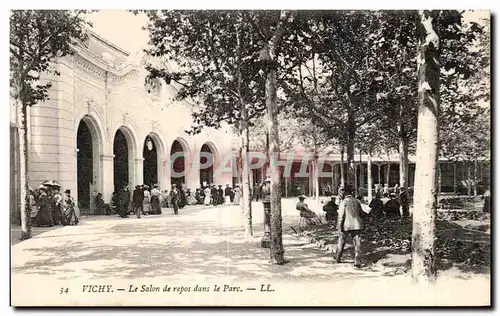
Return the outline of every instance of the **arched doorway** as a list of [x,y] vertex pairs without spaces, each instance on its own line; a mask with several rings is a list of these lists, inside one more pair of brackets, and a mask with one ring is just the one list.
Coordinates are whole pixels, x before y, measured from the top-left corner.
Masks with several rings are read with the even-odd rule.
[[143,180],[144,184],[151,186],[158,183],[158,148],[155,142],[151,136],[147,136],[144,143],[143,150],[143,159],[144,157],[143,166]]
[[170,152],[171,162],[172,167],[171,172],[171,184],[176,184],[179,188],[185,181],[185,157],[187,154],[184,149],[181,143],[177,140],[175,140],[172,145]]
[[83,120],[81,120],[78,127],[77,134],[77,187],[78,205],[81,210],[89,210],[90,206],[91,188],[91,184],[93,181],[94,166],[93,159],[93,146],[92,135],[87,123]]
[[80,210],[80,214],[84,214],[90,210],[90,201],[93,195],[94,190],[102,193],[103,187],[103,179],[100,159],[102,152],[102,144],[104,143],[98,121],[92,115],[84,115],[79,122],[76,131],[76,163],[77,167],[76,188],[77,205]]
[[129,144],[125,135],[120,128],[115,134],[113,146],[114,162],[114,189],[116,192],[129,184],[130,171],[131,173],[129,159],[130,153]]
[[200,181],[201,187],[204,187],[204,184],[213,184],[214,180],[213,178],[214,162],[215,156],[210,145],[206,143],[201,147],[200,162],[200,167],[199,171],[200,175]]

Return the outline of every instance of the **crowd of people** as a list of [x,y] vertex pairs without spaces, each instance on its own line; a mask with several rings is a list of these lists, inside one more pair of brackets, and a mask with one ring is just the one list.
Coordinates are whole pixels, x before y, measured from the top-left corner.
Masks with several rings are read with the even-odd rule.
[[208,184],[197,189],[193,192],[182,183],[178,184],[173,184],[171,190],[161,190],[157,184],[153,185],[151,189],[149,185],[137,185],[132,193],[126,185],[120,190],[113,192],[110,204],[104,202],[102,194],[94,191],[91,206],[94,215],[111,215],[116,214],[124,218],[128,218],[132,213],[136,216],[162,214],[161,208],[171,208],[174,214],[178,214],[179,210],[188,205],[203,205],[207,206],[230,205],[239,205],[241,198],[241,191],[238,185],[230,187],[228,183],[224,189],[222,185]]
[[46,185],[42,184],[38,189],[29,188],[29,208],[31,212],[32,226],[43,227],[41,226],[51,227],[55,225],[78,225],[79,221],[75,211],[75,203],[74,199],[71,195],[71,190],[67,189],[62,194],[60,185]]

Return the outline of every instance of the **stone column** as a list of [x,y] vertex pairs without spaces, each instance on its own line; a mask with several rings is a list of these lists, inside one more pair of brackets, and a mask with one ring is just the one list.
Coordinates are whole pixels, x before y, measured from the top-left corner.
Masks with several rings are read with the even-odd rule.
[[[143,164],[144,158],[140,157],[142,158],[137,158],[133,161],[135,162],[133,174],[129,174],[129,184],[133,182],[133,186],[141,184],[143,184]],[[135,178],[135,183],[134,181]]]
[[[103,175],[102,184],[102,191],[103,199],[105,203],[109,203],[111,200],[112,194],[114,190],[114,155],[104,155],[104,154],[100,156],[100,160],[102,168],[102,177]],[[131,188],[133,189],[133,185]]]
[[168,158],[163,161],[164,171],[164,173],[165,179],[161,189],[164,190],[166,189],[170,191],[171,187],[172,187],[171,176],[172,168],[171,163],[169,158]]
[[[199,166],[199,164],[196,164],[191,161],[184,160],[186,161],[185,172],[185,185],[193,192],[194,189],[199,187],[200,183]],[[216,180],[215,178],[214,181]]]
[[[81,214],[79,207],[78,198],[78,184],[76,183],[76,190],[71,190],[71,194],[74,199],[75,203],[75,207],[74,207],[76,215],[80,218]],[[74,163],[76,167],[77,163],[79,149],[75,147],[74,154]],[[77,182],[79,180],[75,181]]]

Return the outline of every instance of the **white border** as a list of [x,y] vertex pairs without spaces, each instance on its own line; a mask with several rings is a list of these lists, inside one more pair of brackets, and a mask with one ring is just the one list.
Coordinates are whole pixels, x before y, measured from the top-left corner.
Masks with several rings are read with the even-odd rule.
[[[201,1],[186,0],[173,2],[144,0],[140,1],[132,1],[128,0],[116,1],[88,0],[84,2],[54,1],[32,1],[19,0],[14,2],[2,2],[1,17],[0,21],[4,22],[0,31],[2,42],[7,43],[9,28],[8,22],[10,9],[106,9],[111,8],[146,9],[161,8],[184,9],[277,9],[281,8],[298,9],[417,9],[421,8],[434,9],[490,9],[494,14],[499,12],[497,2],[481,0],[469,1],[458,0],[434,1],[427,0],[415,1],[391,1],[387,0],[367,1],[356,0],[342,1],[306,1],[302,0],[282,1],[256,0],[246,2],[209,0]],[[9,236],[10,229],[8,205],[9,201],[8,175],[10,171],[8,155],[9,138],[6,125],[0,135],[1,146],[6,149],[1,156],[0,167],[5,179],[0,190],[1,198],[5,206],[3,211],[4,237],[0,245],[4,254],[0,271],[6,273],[0,295],[2,299],[1,315],[13,315],[16,311],[8,306],[10,291],[8,279],[10,270],[10,263],[7,255],[10,251]],[[8,47],[4,46],[1,66],[2,82],[1,87],[3,104],[0,108],[1,116],[6,124],[9,116],[9,89]],[[135,315],[146,315],[153,311],[125,310],[119,311],[108,311],[107,315],[119,315],[126,312]],[[53,314],[53,310],[40,311],[24,311],[23,315]],[[387,310],[362,310],[354,313],[371,314],[387,313]],[[253,311],[241,311],[237,314],[245,315],[267,313],[263,310]],[[279,311],[289,316],[307,312],[303,310],[292,311]],[[103,311],[95,310],[86,310],[83,312],[94,315],[101,315]],[[336,313],[343,312],[336,310],[323,310],[315,312],[327,313],[332,312]],[[454,315],[456,311],[443,311],[443,315]],[[210,313],[231,312],[235,311],[213,310]],[[176,315],[182,312],[166,310],[169,314]],[[494,42],[498,44],[498,32],[494,32],[495,36]],[[418,312],[403,311],[407,315],[414,315]],[[498,259],[495,268],[496,276],[499,272]],[[185,311],[181,314],[190,313],[198,313],[202,311]],[[498,110],[494,119],[498,119],[500,111]],[[499,87],[496,81],[495,86],[492,90]],[[69,311],[59,311],[65,314]],[[494,139],[499,139],[497,134]],[[274,313],[279,313],[275,309]]]

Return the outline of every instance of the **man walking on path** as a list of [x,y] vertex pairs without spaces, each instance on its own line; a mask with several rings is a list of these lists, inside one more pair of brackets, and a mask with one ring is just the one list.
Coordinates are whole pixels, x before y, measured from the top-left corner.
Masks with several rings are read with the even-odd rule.
[[338,224],[339,236],[336,254],[336,261],[340,264],[344,248],[346,237],[349,236],[352,238],[354,246],[354,266],[358,268],[361,267],[361,263],[360,259],[361,255],[361,238],[360,234],[363,227],[362,220],[363,211],[358,200],[353,197],[352,187],[346,186],[344,190],[345,194],[345,198],[340,202],[338,214]]
[[171,196],[171,202],[175,216],[176,215],[178,214],[179,207],[179,203],[181,198],[181,194],[179,189],[177,188],[176,184],[174,184],[172,185]]
[[141,218],[141,214],[143,211],[143,207],[144,193],[142,189],[138,184],[133,192],[133,196],[132,200],[133,204],[134,212],[137,216],[137,218]]

